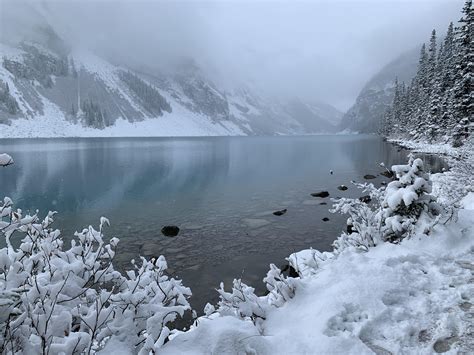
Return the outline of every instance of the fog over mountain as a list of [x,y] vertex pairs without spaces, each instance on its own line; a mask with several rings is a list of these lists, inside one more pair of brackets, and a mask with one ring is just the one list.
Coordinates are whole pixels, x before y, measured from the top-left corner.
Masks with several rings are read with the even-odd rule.
[[35,32],[35,26],[46,21],[72,47],[87,48],[113,62],[139,68],[147,67],[174,70],[175,63],[185,56],[193,59],[219,87],[232,88],[246,85],[273,95],[288,97],[298,97],[309,102],[322,100],[344,111],[354,102],[357,95],[368,79],[394,58],[425,40],[426,34],[433,28],[444,29],[449,21],[457,17],[462,1],[455,0],[407,1],[403,0],[383,1],[307,1],[303,2],[263,1],[107,1],[33,1],[1,0],[1,41],[17,41]]

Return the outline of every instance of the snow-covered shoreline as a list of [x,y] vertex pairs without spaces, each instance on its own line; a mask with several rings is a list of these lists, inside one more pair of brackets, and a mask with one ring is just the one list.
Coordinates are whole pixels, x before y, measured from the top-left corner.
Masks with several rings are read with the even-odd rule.
[[[449,171],[428,176],[423,170],[423,161],[411,155],[408,164],[391,167],[397,178],[379,190],[369,184],[355,184],[371,194],[372,205],[357,199],[336,200],[334,211],[350,215],[350,229],[336,240],[334,251],[322,253],[309,249],[292,254],[289,258],[290,265],[299,272],[299,277],[287,277],[273,264],[264,280],[269,293],[259,298],[252,288],[235,279],[230,293],[221,284],[219,305],[206,305],[204,313],[188,331],[170,330],[166,325],[190,308],[187,300],[192,291],[164,272],[167,266],[164,256],[150,260],[142,259],[143,265],[123,275],[113,270],[112,261],[118,241],[115,237],[104,245],[102,230],[110,222],[101,216],[98,231],[91,227],[75,234],[80,244],[71,243],[72,249],[63,248],[60,231],[49,228],[55,214],[50,212],[41,224],[36,216],[23,215],[21,210],[13,211],[13,201],[6,197],[0,205],[1,225],[9,247],[0,250],[0,283],[7,291],[0,294],[3,323],[15,330],[6,336],[11,345],[28,352],[31,347],[47,347],[59,352],[78,347],[99,353],[133,354],[139,348],[142,354],[158,350],[160,354],[334,354],[384,354],[403,353],[430,354],[434,352],[469,353],[474,351],[474,240],[473,141],[468,141],[462,148],[443,150],[451,163]],[[9,236],[15,231],[27,234],[18,250],[9,243]],[[19,268],[33,271],[20,279],[15,271]],[[119,287],[118,293],[106,288],[112,279]],[[13,159],[5,154],[0,165],[10,165]],[[31,268],[32,260],[43,260],[43,267]],[[436,196],[448,213],[440,214],[441,210],[432,195]],[[70,273],[79,282],[71,289]],[[86,252],[90,261],[80,259]],[[430,146],[431,153],[442,149]],[[99,271],[105,277],[94,278]],[[427,151],[419,144],[417,151]],[[405,146],[415,143],[399,142]],[[52,339],[50,344],[42,339]]]
[[451,166],[449,171],[432,175],[433,192],[444,205],[455,204],[458,208],[457,219],[438,224],[430,236],[415,236],[398,244],[382,243],[363,254],[347,248],[337,255],[306,250],[291,255],[288,260],[297,270],[309,269],[296,279],[295,296],[280,307],[271,308],[258,330],[250,320],[240,320],[230,316],[212,314],[199,319],[189,332],[177,332],[169,343],[162,349],[164,354],[201,354],[205,353],[312,354],[318,353],[371,354],[409,353],[428,354],[435,352],[469,352],[474,350],[474,324],[472,318],[474,307],[474,196],[472,178],[472,144],[460,150],[444,145],[428,145],[405,141],[394,142],[418,152],[440,154],[447,158]]

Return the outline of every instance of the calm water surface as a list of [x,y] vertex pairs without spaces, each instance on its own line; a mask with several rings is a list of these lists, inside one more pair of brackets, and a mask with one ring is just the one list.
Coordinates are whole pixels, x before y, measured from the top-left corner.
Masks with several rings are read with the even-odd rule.
[[[91,224],[97,227],[100,215],[108,217],[112,223],[106,235],[121,238],[118,259],[121,267],[126,267],[129,260],[139,255],[152,256],[165,255],[172,274],[181,277],[193,291],[192,304],[200,311],[206,300],[216,300],[215,289],[221,280],[229,283],[235,277],[241,277],[261,291],[263,286],[261,280],[271,262],[281,265],[291,252],[310,247],[329,251],[332,242],[344,227],[346,217],[329,214],[330,200],[311,197],[309,193],[324,190],[330,191],[331,197],[361,195],[351,184],[351,180],[362,181],[365,174],[377,175],[376,186],[386,179],[378,174],[383,170],[378,163],[392,164],[405,162],[407,152],[384,142],[379,137],[360,135],[323,136],[283,137],[91,139],[24,139],[0,140],[0,150],[13,156],[16,164],[0,171],[0,194],[11,197],[18,208],[33,212],[37,209],[45,213],[49,210],[57,210],[56,226],[62,230],[65,237]],[[159,230],[166,224],[177,224],[182,230],[177,238],[165,238]],[[274,216],[272,212],[286,207],[288,211],[284,216]],[[341,183],[350,187],[345,193],[336,189]],[[431,160],[432,167],[439,169],[439,162]],[[327,223],[321,220],[325,217],[331,218]]]

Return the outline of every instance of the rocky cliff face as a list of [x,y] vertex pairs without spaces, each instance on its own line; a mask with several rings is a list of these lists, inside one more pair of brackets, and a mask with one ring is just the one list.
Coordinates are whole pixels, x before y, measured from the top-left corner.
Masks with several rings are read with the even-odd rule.
[[[335,131],[340,114],[337,110],[326,104],[307,104],[300,101],[289,100],[284,102],[257,95],[248,89],[222,90],[210,80],[191,62],[176,73],[167,75],[154,71],[138,71],[128,67],[115,65],[91,53],[70,50],[51,30],[44,30],[41,39],[14,45],[0,44],[0,55],[2,59],[0,70],[0,136],[2,131],[15,135],[15,129],[5,129],[9,125],[22,126],[54,118],[58,122],[67,122],[78,127],[89,128],[100,130],[115,126],[120,122],[136,123],[151,120],[157,120],[155,127],[160,127],[160,122],[168,126],[172,123],[183,135],[187,135],[187,121],[191,120],[194,126],[201,127],[210,134],[234,134],[253,135],[262,134],[300,134]],[[155,135],[161,135],[159,128]]]
[[394,93],[394,82],[396,78],[401,82],[409,83],[414,76],[417,68],[419,49],[417,48],[404,54],[387,65],[366,84],[358,96],[355,103],[344,115],[340,125],[340,129],[344,130],[368,133],[374,133],[378,130],[380,121],[388,106],[392,102]]

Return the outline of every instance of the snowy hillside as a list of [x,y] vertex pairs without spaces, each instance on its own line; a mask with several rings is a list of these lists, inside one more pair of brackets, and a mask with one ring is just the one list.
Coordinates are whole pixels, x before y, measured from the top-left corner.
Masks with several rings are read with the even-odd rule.
[[179,72],[165,75],[155,70],[138,71],[122,66],[115,65],[89,52],[69,49],[52,31],[43,31],[43,41],[23,42],[17,45],[0,44],[0,54],[2,61],[0,68],[0,137],[110,136],[163,136],[304,134],[335,131],[341,113],[327,104],[309,105],[300,101],[285,102],[255,94],[249,89],[222,90],[206,77],[202,71],[190,60]]
[[380,125],[381,119],[387,108],[392,103],[394,92],[394,82],[397,77],[400,82],[409,83],[414,76],[417,68],[419,49],[417,48],[404,54],[384,67],[381,71],[371,78],[361,91],[356,100],[355,104],[347,111],[343,117],[340,125],[340,129],[367,133],[375,133]]

